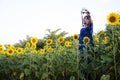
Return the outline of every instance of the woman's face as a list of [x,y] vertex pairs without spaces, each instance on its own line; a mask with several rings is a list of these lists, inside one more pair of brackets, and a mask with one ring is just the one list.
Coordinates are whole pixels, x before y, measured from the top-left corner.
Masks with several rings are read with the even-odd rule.
[[90,16],[86,16],[83,21],[84,25],[86,26],[90,24],[91,22],[91,20]]

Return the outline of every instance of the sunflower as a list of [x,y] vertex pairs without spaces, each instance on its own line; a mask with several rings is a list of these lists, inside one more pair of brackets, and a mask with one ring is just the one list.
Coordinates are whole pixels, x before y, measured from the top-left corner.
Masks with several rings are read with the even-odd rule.
[[57,41],[58,43],[62,43],[64,40],[64,36],[63,38],[62,36],[58,38]]
[[65,46],[67,47],[71,46],[72,42],[69,41],[65,41]]
[[102,30],[98,32],[96,36],[96,37],[100,37],[101,35],[105,35],[105,32]]
[[12,48],[13,50],[17,49],[13,46],[9,47]]
[[94,37],[95,43],[97,47],[99,43],[99,38],[98,37]]
[[0,46],[0,53],[4,52],[4,47],[1,43]]
[[113,13],[111,13],[107,16],[107,20],[108,24],[113,25],[119,24],[118,23],[118,21],[119,17],[117,13],[111,12]]
[[15,50],[15,47],[13,45],[9,44],[7,44],[7,48],[11,48]]
[[23,50],[24,52],[23,48],[18,47],[16,50],[17,53],[19,54],[23,54]]
[[33,44],[37,44],[38,40],[38,38],[34,37],[33,36],[30,40],[31,43]]
[[0,53],[2,53],[3,55],[4,51],[4,47],[2,46],[0,46]]
[[64,50],[63,46],[61,44],[59,48],[61,51]]
[[32,49],[32,53],[38,53],[38,51],[34,49]]
[[38,51],[42,54],[45,54],[45,49],[40,49],[40,51]]
[[102,39],[103,44],[107,44],[107,42],[109,38],[110,37],[106,36]]
[[103,39],[102,42],[103,44],[107,44],[107,40],[105,39]]
[[36,44],[32,44],[32,48],[35,49],[36,49]]
[[12,45],[11,44],[7,44],[7,48],[10,48]]
[[29,47],[28,48],[30,47],[30,43],[28,41],[25,45],[25,47]]
[[51,47],[49,47],[47,51],[50,53],[52,53],[53,52],[53,48]]
[[28,51],[29,49],[30,48],[26,47],[25,46],[24,51]]
[[118,24],[120,24],[120,13],[119,16]]
[[51,45],[53,42],[53,40],[51,39],[47,39],[46,42],[47,45]]
[[90,43],[90,41],[89,37],[84,37],[83,40],[84,43],[86,44]]
[[0,47],[3,47],[2,43],[1,45],[0,43]]
[[78,34],[74,34],[73,36],[73,40],[76,41],[78,41],[79,35]]
[[14,53],[14,49],[10,48],[7,50],[7,55],[12,56]]

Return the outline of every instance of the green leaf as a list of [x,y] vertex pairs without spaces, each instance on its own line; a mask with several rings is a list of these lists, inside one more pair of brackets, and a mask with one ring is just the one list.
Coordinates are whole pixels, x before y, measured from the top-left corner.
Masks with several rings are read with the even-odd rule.
[[110,80],[110,75],[102,75],[100,80]]
[[109,62],[109,63],[113,61],[113,60],[110,56],[106,55],[101,55],[102,63],[104,63]]
[[27,76],[31,74],[31,70],[29,69],[24,69],[25,75]]
[[20,77],[20,80],[23,78],[24,78],[24,73],[23,72],[21,73],[19,79]]
[[120,76],[120,65],[118,65],[117,70]]
[[46,79],[48,77],[48,73],[43,73],[41,80],[42,79]]
[[70,80],[75,80],[75,78],[76,77],[72,76],[71,75]]

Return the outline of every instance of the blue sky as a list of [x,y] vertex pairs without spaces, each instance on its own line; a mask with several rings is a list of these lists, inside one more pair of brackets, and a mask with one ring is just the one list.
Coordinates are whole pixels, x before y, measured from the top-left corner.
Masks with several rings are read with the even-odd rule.
[[65,31],[69,33],[68,35],[72,35],[76,33],[79,34],[81,27],[82,29],[81,22],[81,16],[80,12],[82,8],[87,8],[91,13],[92,19],[94,23],[94,34],[101,30],[104,30],[107,22],[106,21],[106,16],[111,12],[120,12],[120,5],[119,7],[120,0],[0,0],[0,41],[1,44],[7,44],[9,43],[13,44],[17,42],[19,42],[19,40],[22,40],[26,38],[26,35],[33,36],[40,38],[43,38],[47,32],[46,33],[46,29],[57,30],[55,29],[61,28],[61,31]]

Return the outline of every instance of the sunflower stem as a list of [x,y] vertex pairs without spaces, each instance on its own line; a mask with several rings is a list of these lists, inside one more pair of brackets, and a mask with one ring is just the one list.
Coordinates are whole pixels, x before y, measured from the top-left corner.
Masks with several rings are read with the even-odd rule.
[[78,80],[79,80],[79,56],[80,52],[79,54],[80,51],[78,50],[78,46],[76,49],[77,49],[77,63],[78,75]]
[[116,53],[115,44],[115,40],[114,29],[115,25],[112,29],[113,39],[113,54],[114,64],[114,68],[115,76],[115,80],[117,80],[117,75],[116,62]]

